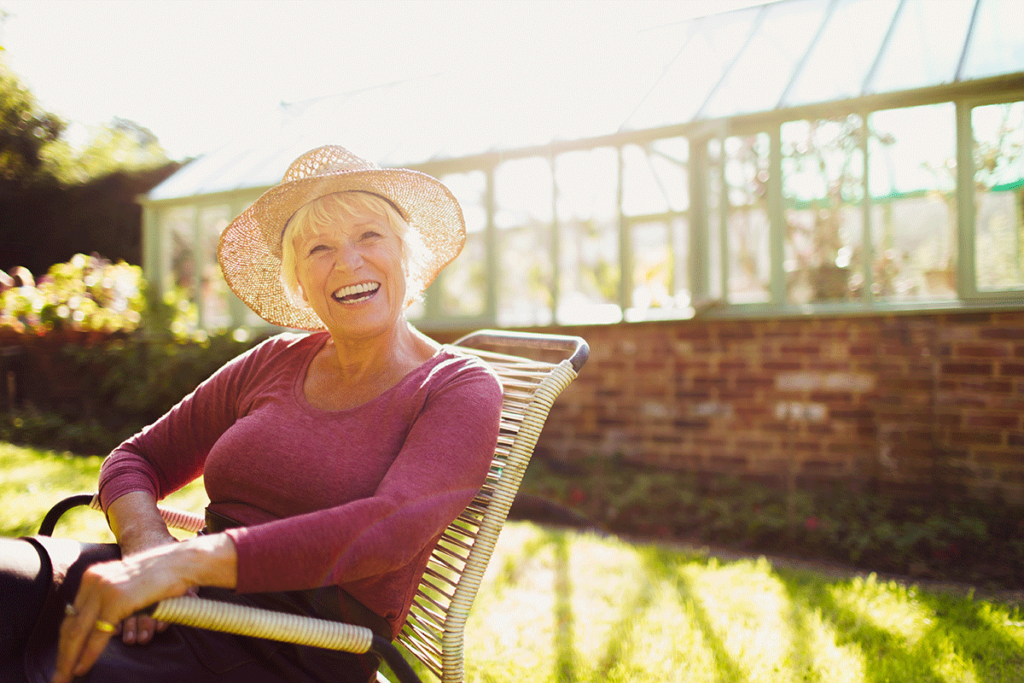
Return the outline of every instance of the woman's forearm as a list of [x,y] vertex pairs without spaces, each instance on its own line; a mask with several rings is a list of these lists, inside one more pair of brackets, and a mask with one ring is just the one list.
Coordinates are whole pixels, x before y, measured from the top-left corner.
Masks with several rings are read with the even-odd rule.
[[[219,534],[195,538],[182,543],[160,555],[173,567],[172,571],[182,577],[191,587],[210,586],[234,588],[237,580],[237,555],[234,544],[227,536]],[[153,495],[143,492],[135,492],[119,497],[108,506],[107,514],[110,526],[125,557],[175,542],[159,512]]]
[[107,515],[109,525],[124,555],[129,555],[175,541],[158,511],[156,501],[151,494],[143,492],[132,492],[118,498],[108,506]]

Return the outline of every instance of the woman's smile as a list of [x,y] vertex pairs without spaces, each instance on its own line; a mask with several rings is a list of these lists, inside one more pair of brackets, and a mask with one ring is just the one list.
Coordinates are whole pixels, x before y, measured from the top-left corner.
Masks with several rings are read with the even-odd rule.
[[363,282],[357,284],[345,286],[335,291],[332,296],[337,302],[347,305],[361,303],[370,300],[376,295],[380,288],[380,282]]

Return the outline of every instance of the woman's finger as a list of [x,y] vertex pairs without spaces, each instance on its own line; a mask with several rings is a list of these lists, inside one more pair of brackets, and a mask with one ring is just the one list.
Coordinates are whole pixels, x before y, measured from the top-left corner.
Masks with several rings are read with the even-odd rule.
[[135,621],[134,627],[135,631],[133,639],[131,643],[126,640],[126,644],[135,644],[144,645],[150,642],[156,633],[167,629],[167,624],[154,620],[149,615],[139,614],[129,618]]
[[122,621],[122,640],[124,644],[129,645],[136,644],[139,633],[139,618],[135,615],[128,617]]
[[100,617],[96,606],[87,604],[80,607],[74,607],[69,610],[61,626],[55,672],[52,680],[56,683],[67,683],[75,676],[82,675],[88,671],[98,658],[117,629],[116,623],[105,620]]

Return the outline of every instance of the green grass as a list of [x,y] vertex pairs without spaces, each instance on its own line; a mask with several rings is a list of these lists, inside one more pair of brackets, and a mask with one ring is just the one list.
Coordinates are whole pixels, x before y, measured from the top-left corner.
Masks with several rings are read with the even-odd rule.
[[[97,456],[77,456],[72,454],[26,448],[0,442],[0,535],[14,537],[36,533],[43,517],[53,504],[70,495],[95,491],[102,458]],[[113,538],[108,529],[103,515],[87,508],[76,508],[63,515],[54,535],[84,539],[100,542],[112,542]],[[201,479],[168,497],[164,504],[198,512],[202,511],[207,501]]]
[[[1024,615],[1018,607],[928,591],[868,577],[834,578],[806,571],[775,568],[766,560],[719,561],[715,557],[518,522],[509,524],[503,532],[467,628],[467,681],[553,683],[675,681],[729,683],[1015,682],[1024,680]],[[99,460],[0,445],[0,529],[6,534],[30,532],[50,503],[67,493],[94,489]],[[102,515],[84,510],[59,529],[61,536],[102,530]],[[179,505],[199,510],[204,502],[201,488],[191,487],[179,494]]]

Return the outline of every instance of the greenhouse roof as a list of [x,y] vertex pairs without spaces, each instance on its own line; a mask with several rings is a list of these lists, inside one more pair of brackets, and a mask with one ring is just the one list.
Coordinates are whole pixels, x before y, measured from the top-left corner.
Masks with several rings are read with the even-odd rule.
[[615,45],[578,46],[572,58],[536,69],[512,65],[498,73],[466,71],[441,74],[280,107],[272,128],[192,161],[149,193],[150,202],[272,186],[278,182],[290,162],[305,151],[324,144],[341,144],[383,166],[411,166],[451,159],[735,117],[1024,74],[1024,31],[1020,31],[1020,0],[781,0],[640,31]]

